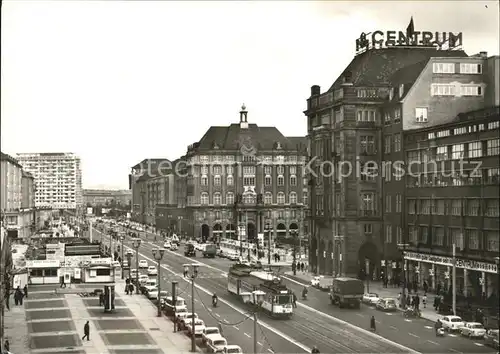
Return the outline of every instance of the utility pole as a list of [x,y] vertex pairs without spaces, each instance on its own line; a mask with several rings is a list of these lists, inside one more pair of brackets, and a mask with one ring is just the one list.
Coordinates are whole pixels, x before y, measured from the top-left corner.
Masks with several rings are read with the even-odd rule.
[[254,333],[253,340],[254,354],[258,354],[258,325],[257,310],[259,305],[256,301],[256,297],[255,293],[253,294],[254,300],[255,310],[253,313],[254,329]]
[[271,265],[271,225],[268,223],[266,223],[266,230],[268,233],[268,254],[267,256],[268,260],[268,264]]
[[178,319],[177,320],[176,309],[176,304],[177,298],[176,293],[177,281],[172,281],[172,299],[173,307],[174,329],[174,333],[177,331]]
[[[187,264],[183,266],[185,267],[190,265],[192,270],[191,279],[191,298],[192,302],[191,304],[192,310],[191,315],[192,313],[191,320],[192,331],[191,346],[191,350],[194,354],[196,351],[196,346],[195,325],[195,278],[197,277],[198,273],[198,269],[199,265],[197,264],[191,264],[189,265]],[[175,302],[174,305],[175,307]]]
[[456,315],[456,246],[454,242],[452,245],[453,248],[452,253],[452,264],[453,268],[452,269],[452,306],[453,314]]
[[250,262],[251,258],[250,244],[248,230],[248,218],[247,211],[245,211],[245,230],[246,238],[247,250],[247,254],[248,262]]

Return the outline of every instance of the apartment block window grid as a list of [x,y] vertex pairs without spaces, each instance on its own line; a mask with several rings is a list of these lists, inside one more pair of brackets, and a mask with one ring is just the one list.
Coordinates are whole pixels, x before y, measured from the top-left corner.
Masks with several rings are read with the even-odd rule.
[[481,64],[473,63],[460,63],[460,73],[463,74],[481,74],[482,72],[482,66]]
[[455,72],[455,63],[433,63],[433,73],[448,74],[454,74]]

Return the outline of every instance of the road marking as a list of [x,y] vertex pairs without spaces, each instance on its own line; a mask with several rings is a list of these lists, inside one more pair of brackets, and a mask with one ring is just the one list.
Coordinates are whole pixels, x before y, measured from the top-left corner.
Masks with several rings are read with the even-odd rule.
[[220,318],[221,317],[220,314],[216,313],[215,314],[216,316]]
[[474,344],[477,346],[482,346],[480,347],[484,346],[484,344],[475,342]]
[[274,353],[274,351],[270,349],[267,350],[271,353]]
[[403,319],[407,322],[412,322],[412,320],[408,319]]
[[393,330],[398,330],[397,327],[391,325],[390,328],[395,329]]
[[448,335],[452,337],[457,337],[457,335],[455,334],[449,333]]
[[245,333],[243,334],[249,338],[251,338],[251,336],[249,334]]
[[366,317],[364,315],[357,313],[356,315],[360,317]]
[[431,329],[434,327],[429,326],[425,326],[426,329]]
[[302,286],[309,286],[312,284],[308,283],[303,283],[282,275],[281,278],[285,279],[292,282]]
[[414,334],[409,332],[408,334],[411,336],[416,337],[414,338],[418,338],[420,337]]
[[240,329],[236,326],[233,326],[234,329],[238,330]]
[[384,313],[388,316],[392,316],[392,313],[385,312],[387,313]]
[[262,343],[261,342],[257,342],[258,345],[261,346],[262,346]]
[[199,300],[195,298],[194,301],[196,302],[200,301]]
[[439,345],[439,343],[433,342],[435,341],[427,340],[429,342],[436,345]]
[[463,353],[459,351],[452,348],[447,348],[450,350],[457,353]]
[[[297,302],[298,305],[314,313],[361,332],[367,335],[394,346],[413,354],[421,354],[421,353],[405,346],[387,339],[370,331],[354,325],[324,313],[304,304]],[[286,340],[307,352],[311,352],[312,349],[301,343],[265,322],[261,320],[258,321],[260,325],[265,328]],[[237,312],[245,316],[249,311],[245,311],[229,302],[223,299],[218,299],[223,303]],[[209,295],[212,295],[212,293],[198,284],[195,284],[196,288],[204,292]],[[180,274],[177,273],[161,264],[164,269],[173,274],[180,277]],[[141,257],[154,263],[157,262],[146,256],[142,253],[139,253]],[[198,261],[197,263],[205,265],[209,268],[221,271],[221,270]],[[178,254],[174,252],[170,251],[172,253],[189,260],[192,262],[192,259]],[[134,251],[131,247],[125,246],[126,249]],[[251,316],[249,320],[254,320]],[[268,349],[270,352],[275,353],[269,349]],[[184,279],[186,281],[190,280]]]

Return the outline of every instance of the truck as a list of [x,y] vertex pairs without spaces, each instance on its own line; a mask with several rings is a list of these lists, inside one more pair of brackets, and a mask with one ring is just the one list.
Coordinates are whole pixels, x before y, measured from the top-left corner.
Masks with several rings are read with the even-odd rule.
[[348,307],[359,309],[360,305],[364,292],[364,284],[362,280],[354,278],[343,277],[333,278],[332,286],[330,290],[330,300],[333,305],[337,305],[341,308]]
[[184,248],[184,255],[188,257],[196,256],[196,253],[194,245],[191,243],[187,243]]
[[217,248],[215,244],[207,244],[204,246],[203,253],[203,257],[208,258],[215,258],[217,252]]

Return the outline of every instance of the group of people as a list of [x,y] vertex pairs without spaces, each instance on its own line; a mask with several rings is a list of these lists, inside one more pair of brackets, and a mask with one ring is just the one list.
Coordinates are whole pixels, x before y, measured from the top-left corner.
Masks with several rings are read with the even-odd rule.
[[[409,294],[404,295],[400,292],[398,295],[398,300],[402,307],[402,296],[406,296],[405,301],[405,307],[407,308],[411,308],[417,311],[421,310],[420,309],[420,303],[421,299],[418,293],[413,295],[413,296]],[[427,296],[425,292],[422,298],[422,301],[423,307],[426,308],[427,300]]]
[[296,271],[295,270],[305,273],[303,272],[307,272],[307,265],[303,262],[300,262],[296,263],[292,263],[292,271]]
[[134,293],[134,289],[135,289],[133,284],[131,280],[130,279],[126,279],[125,292],[128,295],[132,295]]
[[23,289],[22,291],[19,285],[17,287],[14,293],[14,301],[16,306],[19,305],[23,306],[23,300],[25,297],[28,298],[28,288],[26,284]]

